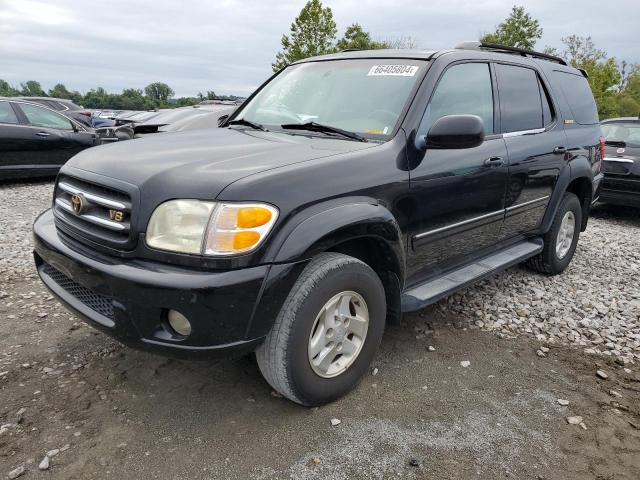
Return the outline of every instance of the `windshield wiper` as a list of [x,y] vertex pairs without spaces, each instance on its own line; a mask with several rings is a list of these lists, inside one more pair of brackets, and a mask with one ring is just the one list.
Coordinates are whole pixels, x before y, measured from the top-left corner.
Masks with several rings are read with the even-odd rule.
[[243,118],[239,118],[241,119],[235,119],[228,122],[228,125],[243,125],[248,126],[254,129],[264,131],[268,131],[263,125],[256,123],[250,121]]
[[363,142],[367,142],[366,138],[356,133],[345,130],[339,128],[321,124],[314,122],[306,122],[308,123],[294,124],[284,124],[280,126],[284,129],[297,130],[302,130],[325,133],[340,135],[344,137]]

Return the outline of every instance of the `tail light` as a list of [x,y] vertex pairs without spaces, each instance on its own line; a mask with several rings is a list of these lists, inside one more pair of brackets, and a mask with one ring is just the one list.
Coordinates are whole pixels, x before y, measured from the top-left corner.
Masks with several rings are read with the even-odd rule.
[[605,138],[601,136],[599,139],[600,155],[600,171],[602,171],[603,162],[606,154],[606,142]]
[[92,113],[88,111],[83,111],[79,112],[80,114],[85,116],[90,117],[92,116]]

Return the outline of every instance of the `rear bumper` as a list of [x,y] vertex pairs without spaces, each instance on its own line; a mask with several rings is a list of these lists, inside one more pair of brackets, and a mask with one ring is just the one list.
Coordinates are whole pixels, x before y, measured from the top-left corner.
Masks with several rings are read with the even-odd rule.
[[[35,261],[40,278],[57,298],[85,321],[131,347],[182,357],[240,354],[252,351],[262,340],[279,309],[279,297],[272,294],[266,295],[263,285],[271,277],[269,284],[273,286],[287,269],[285,265],[272,266],[266,265],[223,272],[206,272],[153,262],[108,257],[70,242],[58,233],[51,211],[47,211],[34,222]],[[191,336],[181,339],[168,325],[166,321],[168,309],[176,310],[188,318],[192,327]],[[256,309],[261,302],[269,316],[260,319],[260,327],[253,324]]]
[[605,203],[627,206],[640,207],[640,177],[636,176],[624,176],[605,175],[605,177],[600,192],[599,201]]

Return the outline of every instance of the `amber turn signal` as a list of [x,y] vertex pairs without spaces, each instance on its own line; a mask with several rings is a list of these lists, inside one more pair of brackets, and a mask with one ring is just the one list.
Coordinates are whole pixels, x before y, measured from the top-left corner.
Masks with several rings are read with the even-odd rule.
[[260,238],[260,233],[253,231],[243,231],[235,234],[233,238],[233,248],[236,250],[242,250],[247,249],[259,242]]
[[245,207],[239,209],[237,213],[237,228],[255,228],[264,225],[270,221],[272,217],[271,211],[265,208],[259,207]]

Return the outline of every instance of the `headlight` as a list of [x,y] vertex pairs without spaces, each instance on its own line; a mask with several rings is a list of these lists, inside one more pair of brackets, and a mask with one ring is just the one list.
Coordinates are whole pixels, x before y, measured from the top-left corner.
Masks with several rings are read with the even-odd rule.
[[147,231],[147,244],[155,248],[183,253],[223,256],[245,253],[257,248],[267,235],[277,219],[278,210],[270,205],[258,203],[219,203],[194,200],[173,200],[164,203],[157,207],[152,216]]
[[216,204],[212,202],[207,202],[195,200],[172,200],[164,203],[156,208],[148,224],[146,240],[148,245],[155,248],[184,253],[201,254],[203,237],[213,210]]

